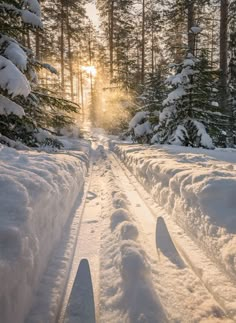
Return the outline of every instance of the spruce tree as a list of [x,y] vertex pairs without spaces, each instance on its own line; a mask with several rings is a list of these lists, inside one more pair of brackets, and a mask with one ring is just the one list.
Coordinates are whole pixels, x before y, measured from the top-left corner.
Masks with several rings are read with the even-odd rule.
[[40,4],[35,0],[26,0],[22,2],[16,0],[13,5],[11,1],[0,1],[0,18],[1,22],[0,33],[1,39],[0,43],[1,53],[0,57],[1,61],[0,83],[1,95],[1,106],[0,125],[1,141],[9,145],[17,145],[13,142],[22,142],[28,146],[38,146],[44,144],[51,144],[60,147],[61,145],[47,130],[53,127],[71,124],[72,120],[68,113],[77,110],[77,106],[65,100],[58,98],[46,88],[39,87],[38,82],[37,72],[42,69],[46,69],[51,73],[56,74],[56,70],[49,64],[41,63],[35,56],[33,50],[23,45],[25,38],[43,28],[41,17]]
[[215,81],[215,73],[210,70],[206,56],[204,52],[197,58],[189,53],[182,63],[171,66],[176,70],[176,73],[167,79],[167,85],[172,89],[163,103],[164,108],[159,117],[159,124],[156,129],[156,133],[153,139],[154,142],[173,144],[196,147],[213,148],[214,144],[210,135],[217,137],[216,130],[212,125],[211,121],[218,113],[219,105],[217,101],[214,85]]

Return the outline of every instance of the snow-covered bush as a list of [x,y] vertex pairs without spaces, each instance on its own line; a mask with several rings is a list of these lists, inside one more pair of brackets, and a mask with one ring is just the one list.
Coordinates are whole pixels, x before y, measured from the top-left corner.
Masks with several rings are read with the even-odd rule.
[[151,124],[149,120],[150,115],[149,111],[140,111],[135,114],[135,115],[131,120],[129,123],[129,127],[128,134],[131,135],[132,140],[141,143],[149,143],[151,138],[153,134],[153,132]]

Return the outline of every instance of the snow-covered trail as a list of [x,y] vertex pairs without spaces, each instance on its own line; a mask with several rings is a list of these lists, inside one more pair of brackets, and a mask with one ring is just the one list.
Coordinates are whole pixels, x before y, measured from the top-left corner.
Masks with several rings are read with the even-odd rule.
[[[45,322],[63,322],[66,306],[72,286],[80,261],[85,258],[89,260],[94,290],[97,322],[106,323],[133,323],[144,322],[148,323],[181,322],[232,322],[230,318],[234,317],[230,306],[233,299],[226,298],[230,293],[232,297],[235,291],[230,283],[225,281],[223,276],[218,278],[221,283],[228,283],[228,294],[219,299],[215,286],[207,276],[207,272],[203,276],[199,275],[198,268],[188,258],[196,258],[200,261],[204,261],[198,253],[198,249],[194,250],[192,243],[169,219],[162,209],[158,207],[135,179],[109,148],[108,138],[103,135],[95,135],[93,139],[90,171],[84,192],[84,196],[78,210],[77,226],[71,229],[79,233],[74,242],[75,247],[71,261],[71,265],[67,273],[67,287],[62,291],[63,295],[57,296],[63,301],[57,303],[58,314]],[[219,274],[210,260],[208,266],[213,266],[216,271],[215,275]],[[31,323],[36,322],[32,317],[27,321]],[[185,255],[190,249],[191,255]],[[182,246],[187,242],[188,246]]]

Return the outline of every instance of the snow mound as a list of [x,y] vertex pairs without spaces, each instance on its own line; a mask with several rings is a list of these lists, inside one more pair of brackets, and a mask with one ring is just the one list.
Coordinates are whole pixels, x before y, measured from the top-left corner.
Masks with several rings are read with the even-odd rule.
[[126,240],[136,240],[138,236],[138,231],[137,227],[133,224],[129,222],[123,222],[120,226],[120,235],[121,239]]
[[114,230],[118,225],[119,224],[125,221],[128,221],[129,219],[129,212],[126,210],[121,208],[116,210],[112,213],[111,219],[111,223],[110,224],[111,230]]
[[132,242],[132,244],[129,240],[128,242],[123,242],[120,247],[121,257],[120,269],[123,279],[130,284],[133,285],[136,280],[141,277],[144,278],[148,271],[149,271],[149,267],[147,262],[146,260],[146,256],[143,250],[139,248],[139,246],[134,242]]
[[225,149],[212,151],[179,147],[155,146],[148,148],[137,145],[116,145],[114,149],[117,154],[125,163],[143,185],[152,195],[157,203],[165,208],[172,217],[198,244],[207,253],[210,258],[216,262],[231,276],[236,277],[236,220],[235,216],[236,204],[235,200],[236,188],[236,152]]
[[112,199],[113,205],[116,209],[122,208],[125,209],[128,209],[128,202],[125,195],[121,192],[119,191],[114,191],[112,195],[113,195],[113,201]]
[[116,208],[120,208],[127,209],[127,203],[124,199],[120,198],[114,198],[113,201],[113,206]]
[[145,252],[141,249],[137,243],[129,241],[121,243],[120,250],[121,255],[120,258],[120,272],[123,280],[122,283],[122,289],[123,291],[121,299],[122,307],[127,311],[128,317],[128,322],[134,323],[138,322],[142,323],[146,322],[159,323],[167,322],[163,309],[152,285],[150,274],[150,269]]
[[1,208],[0,215],[1,219],[0,238],[0,273],[1,285],[0,296],[1,322],[8,323],[15,322],[22,323],[30,308],[33,294],[37,287],[49,260],[51,252],[60,238],[64,227],[70,215],[71,210],[78,196],[82,189],[87,168],[86,155],[83,160],[81,156],[82,152],[73,152],[73,156],[65,154],[51,154],[28,151],[20,151],[0,145],[0,200]]

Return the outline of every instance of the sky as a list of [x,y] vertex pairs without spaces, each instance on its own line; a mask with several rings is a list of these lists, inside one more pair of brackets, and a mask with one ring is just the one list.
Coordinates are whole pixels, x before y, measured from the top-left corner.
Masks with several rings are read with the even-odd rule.
[[91,3],[90,3],[86,5],[86,9],[88,17],[89,17],[95,26],[96,27],[98,28],[99,26],[99,18],[98,16],[96,7],[95,2]]

